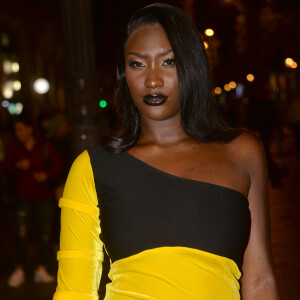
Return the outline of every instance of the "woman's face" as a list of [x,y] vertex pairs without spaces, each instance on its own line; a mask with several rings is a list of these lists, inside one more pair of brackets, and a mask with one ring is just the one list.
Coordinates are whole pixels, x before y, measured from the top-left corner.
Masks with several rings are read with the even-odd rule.
[[16,136],[19,141],[23,143],[27,141],[27,139],[32,137],[33,130],[31,126],[28,126],[21,122],[17,122],[14,124],[15,134]]
[[147,119],[160,121],[172,118],[179,113],[178,87],[178,83],[176,66],[172,49],[165,32],[159,24],[154,24],[140,27],[132,34],[127,43],[125,49],[125,69],[126,79],[132,98],[140,113],[142,121]]

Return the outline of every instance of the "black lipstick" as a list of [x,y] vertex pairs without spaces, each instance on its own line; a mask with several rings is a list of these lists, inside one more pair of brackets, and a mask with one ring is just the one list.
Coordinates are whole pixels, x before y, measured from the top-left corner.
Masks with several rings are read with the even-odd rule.
[[161,94],[149,94],[145,96],[144,95],[143,99],[146,104],[152,106],[156,106],[161,105],[166,101],[168,97]]

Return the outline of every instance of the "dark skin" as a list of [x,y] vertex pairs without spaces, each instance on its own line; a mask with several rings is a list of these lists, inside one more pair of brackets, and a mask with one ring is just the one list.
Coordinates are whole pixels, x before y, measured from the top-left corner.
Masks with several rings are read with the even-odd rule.
[[[199,143],[193,140],[186,134],[181,125],[178,95],[178,85],[176,65],[171,47],[163,28],[157,24],[139,27],[130,37],[125,48],[125,70],[127,83],[133,99],[140,113],[141,121],[141,136],[137,144],[128,151],[128,153],[148,164],[164,172],[180,177],[194,180],[207,182],[233,189],[241,193],[248,198],[251,217],[251,225],[250,236],[244,256],[242,268],[243,275],[241,281],[241,295],[244,300],[278,300],[279,296],[273,269],[270,245],[270,235],[268,193],[268,180],[266,164],[263,147],[258,139],[250,134],[244,133],[228,144],[208,143]],[[161,106],[148,106],[142,99],[145,95],[158,93],[169,97]]]

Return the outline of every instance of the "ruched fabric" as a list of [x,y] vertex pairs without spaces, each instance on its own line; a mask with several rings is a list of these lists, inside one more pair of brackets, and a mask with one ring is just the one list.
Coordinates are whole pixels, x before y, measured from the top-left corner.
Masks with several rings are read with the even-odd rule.
[[102,243],[99,237],[100,232],[99,210],[97,206],[98,200],[96,194],[92,169],[89,160],[88,152],[84,152],[76,160],[73,164],[68,177],[63,196],[60,200],[59,205],[61,208],[61,226],[60,249],[57,255],[59,263],[59,267],[57,279],[58,285],[53,300],[98,300],[98,290],[102,271],[103,251]]

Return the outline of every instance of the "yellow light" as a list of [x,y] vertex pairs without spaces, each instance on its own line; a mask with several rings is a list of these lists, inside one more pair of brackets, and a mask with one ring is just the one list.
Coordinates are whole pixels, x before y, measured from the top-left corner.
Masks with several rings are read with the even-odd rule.
[[205,30],[205,34],[206,36],[210,36],[210,37],[214,35],[214,30],[209,28]]
[[291,68],[296,69],[297,68],[297,64],[294,60],[292,64],[291,63]]
[[14,81],[13,85],[13,89],[16,91],[19,91],[21,88],[21,82],[19,81]]
[[224,87],[225,91],[227,91],[227,92],[231,90],[231,88],[229,84],[225,84]]
[[247,77],[246,77],[249,82],[253,82],[255,78],[253,74],[248,74]]
[[15,62],[11,64],[11,67],[12,71],[16,73],[17,72],[19,72],[19,63]]
[[13,91],[9,86],[5,85],[2,90],[2,95],[3,93],[4,98],[9,99],[11,99],[13,96]]
[[3,63],[3,69],[5,74],[9,74],[12,73],[12,63],[8,60],[4,60]]
[[214,90],[215,94],[220,95],[222,93],[222,89],[220,87],[216,87]]
[[233,89],[237,88],[236,87],[236,82],[232,81],[229,83],[229,86]]
[[294,60],[291,58],[286,58],[285,60],[285,64],[287,67],[291,67],[292,63],[293,65]]
[[207,42],[204,41],[204,45],[205,49],[208,49],[209,46]]

